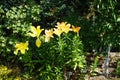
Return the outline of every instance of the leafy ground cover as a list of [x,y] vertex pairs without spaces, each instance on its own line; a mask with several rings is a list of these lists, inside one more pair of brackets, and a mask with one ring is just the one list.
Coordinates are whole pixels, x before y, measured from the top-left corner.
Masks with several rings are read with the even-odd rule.
[[[97,61],[99,62],[94,69],[94,70],[91,68],[90,68],[85,71],[83,72],[85,73],[80,73],[79,69],[78,69],[74,71],[70,70],[66,70],[66,74],[67,80],[118,80],[120,79],[119,75],[120,71],[119,73],[120,65],[119,67],[120,53],[118,52],[111,52],[110,58],[109,71],[109,75],[106,77],[104,73],[105,69],[104,67],[105,57],[102,55],[99,56],[99,60]],[[36,76],[31,75],[28,73],[23,72],[20,66],[16,64],[11,64],[4,66],[5,65],[1,65],[0,68],[0,79],[4,79],[2,78],[9,80],[25,80],[23,79],[30,80],[40,80],[36,77],[40,75],[34,75]],[[87,57],[89,56],[89,59],[87,59],[87,62],[90,63],[89,66],[94,66],[91,64],[93,64],[95,59],[95,55],[91,55],[91,53],[89,53],[89,55]],[[83,76],[80,76],[81,75]]]

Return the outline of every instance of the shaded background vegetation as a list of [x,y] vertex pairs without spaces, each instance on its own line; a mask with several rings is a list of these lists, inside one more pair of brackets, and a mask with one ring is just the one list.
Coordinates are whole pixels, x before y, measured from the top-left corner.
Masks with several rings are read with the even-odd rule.
[[[22,1],[16,0],[3,0],[1,1],[0,2],[1,4],[0,8],[0,12],[1,20],[0,18],[1,27],[0,27],[2,31],[1,32],[1,38],[5,39],[7,42],[7,37],[9,36],[14,37],[11,35],[19,34],[19,36],[24,35],[24,33],[29,27],[26,26],[33,25],[40,25],[45,28],[49,28],[53,26],[56,22],[61,21],[66,21],[77,26],[81,26],[81,37],[83,41],[85,49],[85,51],[91,51],[94,49],[98,50],[96,51],[103,49],[107,43],[108,42],[110,42],[111,43],[113,47],[112,48],[113,51],[118,51],[119,49],[119,42],[120,36],[119,37],[120,26],[119,28],[120,23],[116,21],[118,19],[120,15],[118,14],[120,13],[119,6],[120,8],[119,0],[102,1],[100,0],[88,0],[84,1],[74,0],[61,0],[63,1],[55,0],[20,0]],[[21,33],[22,31],[22,35]],[[6,36],[6,40],[5,38]]]

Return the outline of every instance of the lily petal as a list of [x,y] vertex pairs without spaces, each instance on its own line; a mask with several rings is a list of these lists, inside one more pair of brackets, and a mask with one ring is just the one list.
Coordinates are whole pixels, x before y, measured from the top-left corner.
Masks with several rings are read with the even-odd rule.
[[58,35],[60,38],[60,34],[61,35],[63,31],[60,29],[55,29],[54,27],[54,34]]
[[36,41],[36,46],[39,48],[41,46],[41,42],[39,38],[37,38]]

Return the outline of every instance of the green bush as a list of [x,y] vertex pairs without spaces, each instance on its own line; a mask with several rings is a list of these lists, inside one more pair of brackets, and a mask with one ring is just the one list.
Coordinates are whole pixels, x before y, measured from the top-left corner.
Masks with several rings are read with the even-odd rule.
[[118,61],[117,63],[117,67],[116,70],[115,68],[116,72],[115,74],[118,76],[120,76],[120,61]]
[[[1,59],[7,58],[7,62],[12,61],[13,57],[14,57],[13,52],[15,43],[21,41],[25,41],[29,38],[25,37],[28,35],[26,35],[30,29],[30,27],[33,23],[41,21],[40,20],[40,13],[42,12],[41,7],[42,6],[33,3],[32,5],[26,4],[24,4],[16,6],[11,6],[7,3],[8,4],[7,6],[4,4],[0,6],[0,13],[1,17],[0,22],[1,23],[0,26],[0,45],[1,43],[0,49]],[[14,3],[14,1],[11,1],[10,3],[12,4],[12,2]],[[8,55],[11,55],[7,57],[6,55],[10,54]],[[19,2],[18,3],[19,5]]]

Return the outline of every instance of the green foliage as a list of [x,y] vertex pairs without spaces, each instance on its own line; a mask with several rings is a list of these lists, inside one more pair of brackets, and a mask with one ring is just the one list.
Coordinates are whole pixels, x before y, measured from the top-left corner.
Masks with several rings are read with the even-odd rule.
[[53,27],[56,23],[58,21],[63,21],[61,18],[64,16],[66,16],[68,10],[66,9],[69,9],[66,3],[66,1],[62,0],[63,1],[57,0],[41,0],[36,2],[40,5],[41,5],[43,11],[41,15],[42,15],[41,18],[41,20],[40,25],[46,27],[44,28],[49,28]]
[[[41,6],[33,3],[32,6],[29,2],[29,4],[24,4],[15,6],[14,3],[14,1],[10,1],[9,0],[10,4],[5,1],[2,2],[5,4],[0,5],[0,24],[1,22],[0,27],[0,44],[3,44],[0,47],[1,50],[0,51],[1,57],[4,56],[8,55],[8,54],[12,56],[8,56],[7,60],[9,61],[7,62],[11,61],[14,56],[13,53],[14,47],[12,46],[14,46],[16,42],[22,41],[26,41],[28,38],[26,37],[31,25],[34,23],[41,21],[40,16],[41,11],[42,13]],[[20,2],[16,3],[19,4],[19,3]],[[0,58],[2,59],[4,58]]]
[[[120,45],[119,41],[120,37],[119,35],[120,27],[117,26],[120,26],[119,21],[119,13],[120,13],[119,9],[120,5],[118,3],[120,2],[117,0],[113,0],[105,1],[97,0],[84,2],[76,0],[74,1],[70,1],[72,2],[71,7],[72,5],[70,12],[64,17],[63,15],[63,20],[65,20],[75,25],[81,26],[81,38],[83,42],[85,49],[85,51],[89,51],[94,50],[98,52],[101,52],[106,51],[107,47],[108,44],[112,44],[112,49],[119,51],[119,47],[118,46]],[[77,9],[80,8],[79,10]]]
[[120,61],[118,61],[117,64],[116,73],[115,74],[119,76],[120,76]]
[[20,73],[19,69],[15,68],[16,67],[12,68],[8,68],[7,66],[1,65],[0,66],[0,80],[16,80],[27,79],[31,79],[32,77],[28,74],[21,74],[23,75],[19,74]]
[[[18,50],[15,57],[16,57],[14,61],[22,64],[21,67],[23,67],[23,71],[24,71],[30,75],[37,75],[34,77],[41,79],[46,79],[50,80],[53,79],[55,80],[64,79],[63,75],[64,73],[64,68],[67,68],[68,70],[72,69],[74,72],[76,69],[80,69],[80,72],[85,66],[85,59],[84,52],[81,50],[83,49],[82,42],[80,39],[79,34],[80,27],[74,27],[74,29],[72,24],[72,26],[69,24],[65,22],[63,22],[56,25],[58,26],[56,29],[54,28],[50,30],[54,30],[50,32],[52,33],[46,34],[46,29],[45,32],[45,36],[44,33],[40,35],[39,33],[40,27],[35,28],[33,25],[31,28],[31,30],[33,33],[32,32],[30,36],[29,34],[31,33],[27,33],[26,38],[25,40],[20,40],[23,41],[27,40],[27,42],[25,43],[22,42],[14,44],[15,46],[15,51]],[[35,43],[36,37],[40,39],[41,43],[42,43],[40,47],[36,47]],[[47,36],[49,37],[50,35],[51,39],[47,42],[45,42],[45,40]],[[59,36],[58,34],[59,28],[60,28],[62,32]],[[25,32],[29,32],[30,31],[29,29]],[[32,34],[35,34],[35,37],[33,37]],[[54,34],[53,36],[49,34]],[[38,75],[34,74],[37,73],[38,73]],[[63,31],[66,30],[65,32]],[[56,30],[56,34],[55,32]],[[67,31],[69,32],[66,32]],[[40,36],[37,36],[38,35]],[[18,61],[15,61],[16,60]]]
[[[0,2],[0,64],[9,65],[19,63],[23,64],[19,66],[23,67],[23,71],[26,71],[26,76],[29,77],[29,73],[31,75],[35,75],[34,71],[39,74],[36,77],[47,80],[55,79],[56,80],[63,79],[64,69],[66,68],[69,70],[76,70],[78,67],[80,71],[85,67],[86,67],[85,55],[83,51],[89,51],[94,50],[98,52],[101,52],[106,50],[108,46],[108,44],[112,45],[112,48],[119,48],[120,32],[119,34],[120,28],[120,11],[119,9],[120,5],[120,1],[118,0],[112,0],[106,1],[100,0],[96,0],[90,1],[92,0],[85,1],[81,0],[69,0],[71,1],[65,0],[62,1],[58,0],[3,0],[1,1]],[[30,26],[32,25],[36,26],[41,25],[41,27],[45,29],[47,28],[48,29],[55,26],[54,25],[59,21],[66,21],[76,26],[80,26],[81,30],[79,35],[74,33],[70,31],[68,34],[64,33],[59,37],[56,35],[54,35],[54,38],[51,38],[50,42],[44,42],[45,36],[45,35],[40,36],[41,45],[40,49],[35,46],[35,42],[36,38],[31,38],[28,33],[30,32]],[[22,55],[21,55],[19,51],[18,55],[14,55],[15,45],[16,44],[20,42],[26,42],[24,41],[29,41],[29,50],[24,53],[26,54]],[[97,67],[97,63],[98,59],[96,58],[94,63],[93,64],[93,69]],[[119,73],[119,66],[117,69],[117,73]],[[40,33],[44,35],[44,32]]]
[[[70,52],[72,52],[69,56],[68,54],[68,59],[69,59],[67,63],[67,65],[70,65],[72,69],[73,68],[75,71],[78,66],[81,70],[82,69],[85,67],[85,57],[82,51],[83,46],[82,48],[82,42],[80,41],[78,36],[74,36],[72,42],[71,46],[72,44],[72,46],[69,48],[73,50]],[[69,49],[69,51],[70,51],[70,50]]]
[[98,64],[99,60],[99,56],[96,56],[93,63],[90,68],[90,75],[96,75],[95,71],[96,72],[98,72],[98,66],[99,62]]

